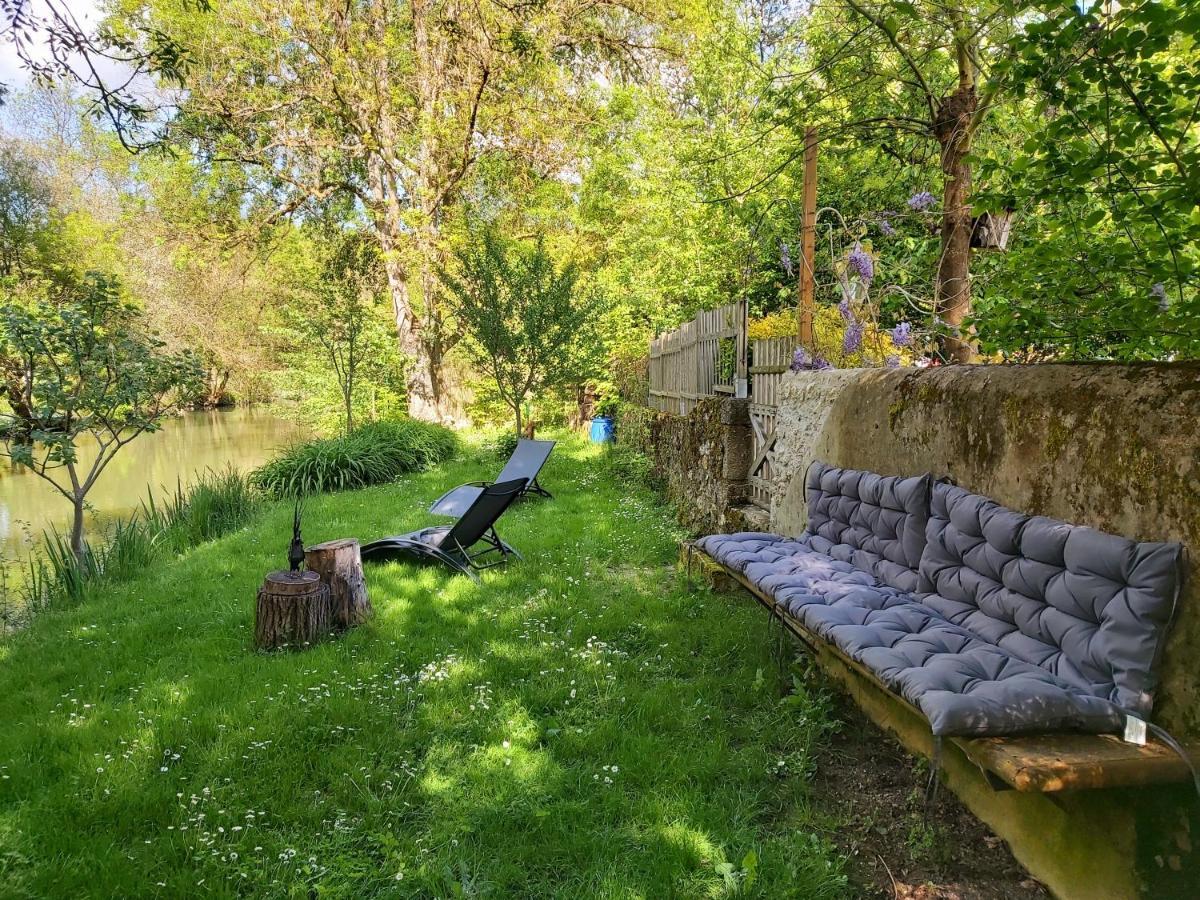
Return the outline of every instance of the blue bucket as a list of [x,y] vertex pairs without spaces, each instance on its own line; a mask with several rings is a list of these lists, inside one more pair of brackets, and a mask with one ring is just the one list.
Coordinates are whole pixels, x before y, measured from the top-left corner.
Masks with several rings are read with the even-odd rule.
[[594,443],[608,443],[614,441],[614,424],[611,418],[604,416],[597,416],[591,420],[589,435],[590,441]]

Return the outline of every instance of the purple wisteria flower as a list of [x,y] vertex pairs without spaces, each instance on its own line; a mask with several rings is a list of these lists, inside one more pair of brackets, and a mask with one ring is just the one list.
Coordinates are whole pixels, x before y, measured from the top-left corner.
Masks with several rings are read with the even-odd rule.
[[934,195],[928,191],[922,191],[915,194],[907,200],[907,204],[910,208],[916,211],[924,211],[932,207],[936,202]]
[[796,349],[794,353],[791,368],[792,372],[820,370],[825,370],[833,368],[830,363],[818,355],[810,355],[807,350],[801,347]]
[[793,359],[791,365],[791,371],[796,372],[803,370],[812,368],[812,356],[802,347],[794,350]]
[[1169,310],[1171,302],[1166,290],[1165,284],[1160,282],[1153,285],[1150,292],[1151,296],[1157,301],[1158,310],[1163,313]]
[[901,363],[900,356],[892,354],[885,357],[884,363],[886,368],[899,368]]
[[879,231],[885,236],[892,237],[896,235],[897,231],[887,218],[881,218],[878,222]]
[[843,352],[847,354],[856,352],[861,348],[863,335],[863,324],[856,322],[850,322],[846,327],[843,338]]
[[892,329],[891,334],[893,344],[898,348],[911,346],[913,342],[913,338],[911,324],[906,321],[902,321]]
[[856,243],[854,247],[847,256],[847,262],[850,269],[858,274],[863,282],[869,284],[874,277],[873,260],[870,254],[863,250],[860,244]]
[[850,303],[849,299],[844,299],[839,303],[838,308],[839,312],[846,323],[853,323],[855,319],[854,313]]
[[790,278],[794,274],[794,266],[790,255],[790,251],[787,243],[780,241],[780,262],[782,267]]

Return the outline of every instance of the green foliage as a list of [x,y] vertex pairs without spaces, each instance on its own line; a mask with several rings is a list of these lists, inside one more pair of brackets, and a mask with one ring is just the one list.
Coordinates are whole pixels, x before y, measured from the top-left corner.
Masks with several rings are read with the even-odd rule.
[[458,450],[458,437],[448,428],[411,419],[367,424],[346,435],[303,443],[289,449],[251,474],[251,482],[259,489],[272,496],[287,497],[359,488],[370,485],[388,483],[407,473],[423,471],[452,457]]
[[333,407],[341,410],[341,431],[351,432],[356,421],[374,421],[398,413],[402,405],[403,372],[394,329],[384,311],[389,308],[383,301],[386,279],[378,246],[371,236],[358,231],[330,234],[328,228],[313,245],[317,266],[310,283],[299,285],[292,303],[286,308],[281,336],[289,345],[285,357],[289,368],[279,375],[281,389],[302,394],[301,407],[310,423],[327,431]]
[[551,388],[585,381],[594,374],[604,357],[604,348],[597,325],[599,299],[594,292],[580,289],[579,271],[572,263],[558,268],[541,238],[530,246],[507,240],[493,227],[481,227],[467,246],[456,251],[457,271],[439,271],[455,315],[470,337],[468,347],[476,363],[489,375],[499,395],[513,413],[518,435],[521,431],[522,407],[528,399]]
[[612,394],[605,394],[597,403],[595,407],[595,415],[600,417],[615,418],[619,410],[621,401],[620,398]]
[[649,394],[649,361],[645,346],[640,346],[630,350],[614,353],[610,360],[610,366],[613,389],[622,401],[634,403],[645,403]]
[[515,451],[520,437],[515,432],[506,430],[499,433],[493,441],[489,442],[488,448],[490,452],[500,459],[507,460]]
[[141,518],[153,532],[166,537],[173,552],[181,552],[241,528],[257,510],[258,502],[248,476],[231,468],[219,472],[209,471],[187,487],[178,482],[175,489],[165,500],[157,500],[151,495],[143,502]]
[[85,541],[85,552],[79,556],[73,551],[70,536],[51,531],[28,561],[19,581],[9,581],[13,574],[5,569],[0,607],[14,611],[11,618],[0,621],[0,634],[27,625],[30,619],[45,610],[81,603],[101,591],[140,575],[165,560],[246,526],[262,507],[246,476],[231,469],[220,472],[207,472],[188,485],[179,484],[165,500],[157,500],[150,493],[139,512],[128,518],[114,521],[97,540]]
[[983,175],[989,186],[981,204],[1018,209],[1020,243],[998,269],[992,294],[977,312],[976,324],[986,347],[1017,352],[1025,358],[1172,358],[1200,356],[1200,135],[1195,98],[1200,89],[1200,58],[1196,51],[1200,7],[1178,0],[1124,4],[1093,3],[1083,7],[1039,1],[1029,4],[1030,25],[1014,38],[1006,73],[1029,112],[1010,147],[987,158]]
[[51,189],[33,161],[13,142],[0,138],[0,277],[11,277],[25,270],[32,263],[36,265],[52,238],[52,226],[56,217],[56,211],[51,202]]
[[605,446],[602,458],[606,474],[616,483],[630,484],[649,489],[661,488],[661,479],[656,476],[652,460],[645,454],[631,446],[618,443],[613,443]]

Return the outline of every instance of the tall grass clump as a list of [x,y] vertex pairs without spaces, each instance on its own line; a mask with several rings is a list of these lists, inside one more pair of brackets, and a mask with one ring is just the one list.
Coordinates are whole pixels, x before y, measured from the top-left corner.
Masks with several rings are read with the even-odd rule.
[[218,472],[208,471],[197,481],[186,487],[180,483],[165,500],[155,501],[153,494],[143,503],[141,518],[168,539],[173,550],[181,552],[197,544],[212,540],[241,527],[252,518],[256,510],[258,499],[247,475],[231,468]]
[[250,474],[253,485],[270,496],[281,497],[346,490],[390,482],[405,474],[422,471],[451,458],[459,448],[458,438],[451,430],[438,425],[406,419],[365,425],[344,436],[315,440],[292,447]]
[[186,487],[181,482],[165,500],[156,500],[151,493],[134,516],[111,523],[100,542],[86,544],[82,558],[72,552],[68,536],[53,531],[46,533],[39,549],[30,556],[19,581],[10,577],[7,568],[0,586],[0,634],[12,631],[48,607],[81,603],[94,587],[126,581],[169,555],[176,554],[240,528],[253,518],[259,502],[247,476],[233,469],[218,472],[208,471]]

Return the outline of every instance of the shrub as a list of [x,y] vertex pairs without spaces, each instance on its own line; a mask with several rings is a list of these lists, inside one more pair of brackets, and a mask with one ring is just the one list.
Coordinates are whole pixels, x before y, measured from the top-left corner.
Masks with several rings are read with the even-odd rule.
[[498,434],[495,439],[488,443],[487,449],[496,456],[502,459],[507,460],[515,452],[519,439],[517,435],[511,431],[505,431]]
[[376,423],[361,427],[345,436],[316,440],[294,446],[250,474],[252,484],[269,496],[283,497],[359,488],[393,481],[403,474],[424,470],[453,456],[459,446],[457,436],[447,428],[410,419]]
[[653,461],[643,453],[631,447],[609,444],[601,458],[604,469],[609,478],[618,483],[629,485],[636,485],[656,490],[662,487],[661,481],[654,469]]
[[164,500],[156,502],[152,495],[143,503],[141,517],[153,531],[168,541],[173,551],[180,552],[235,530],[245,524],[254,514],[257,502],[249,477],[236,470],[230,468],[220,472],[209,471],[187,488],[178,483],[174,492]]
[[596,405],[594,414],[598,417],[606,417],[615,420],[620,410],[620,400],[614,395],[610,394],[604,396]]

